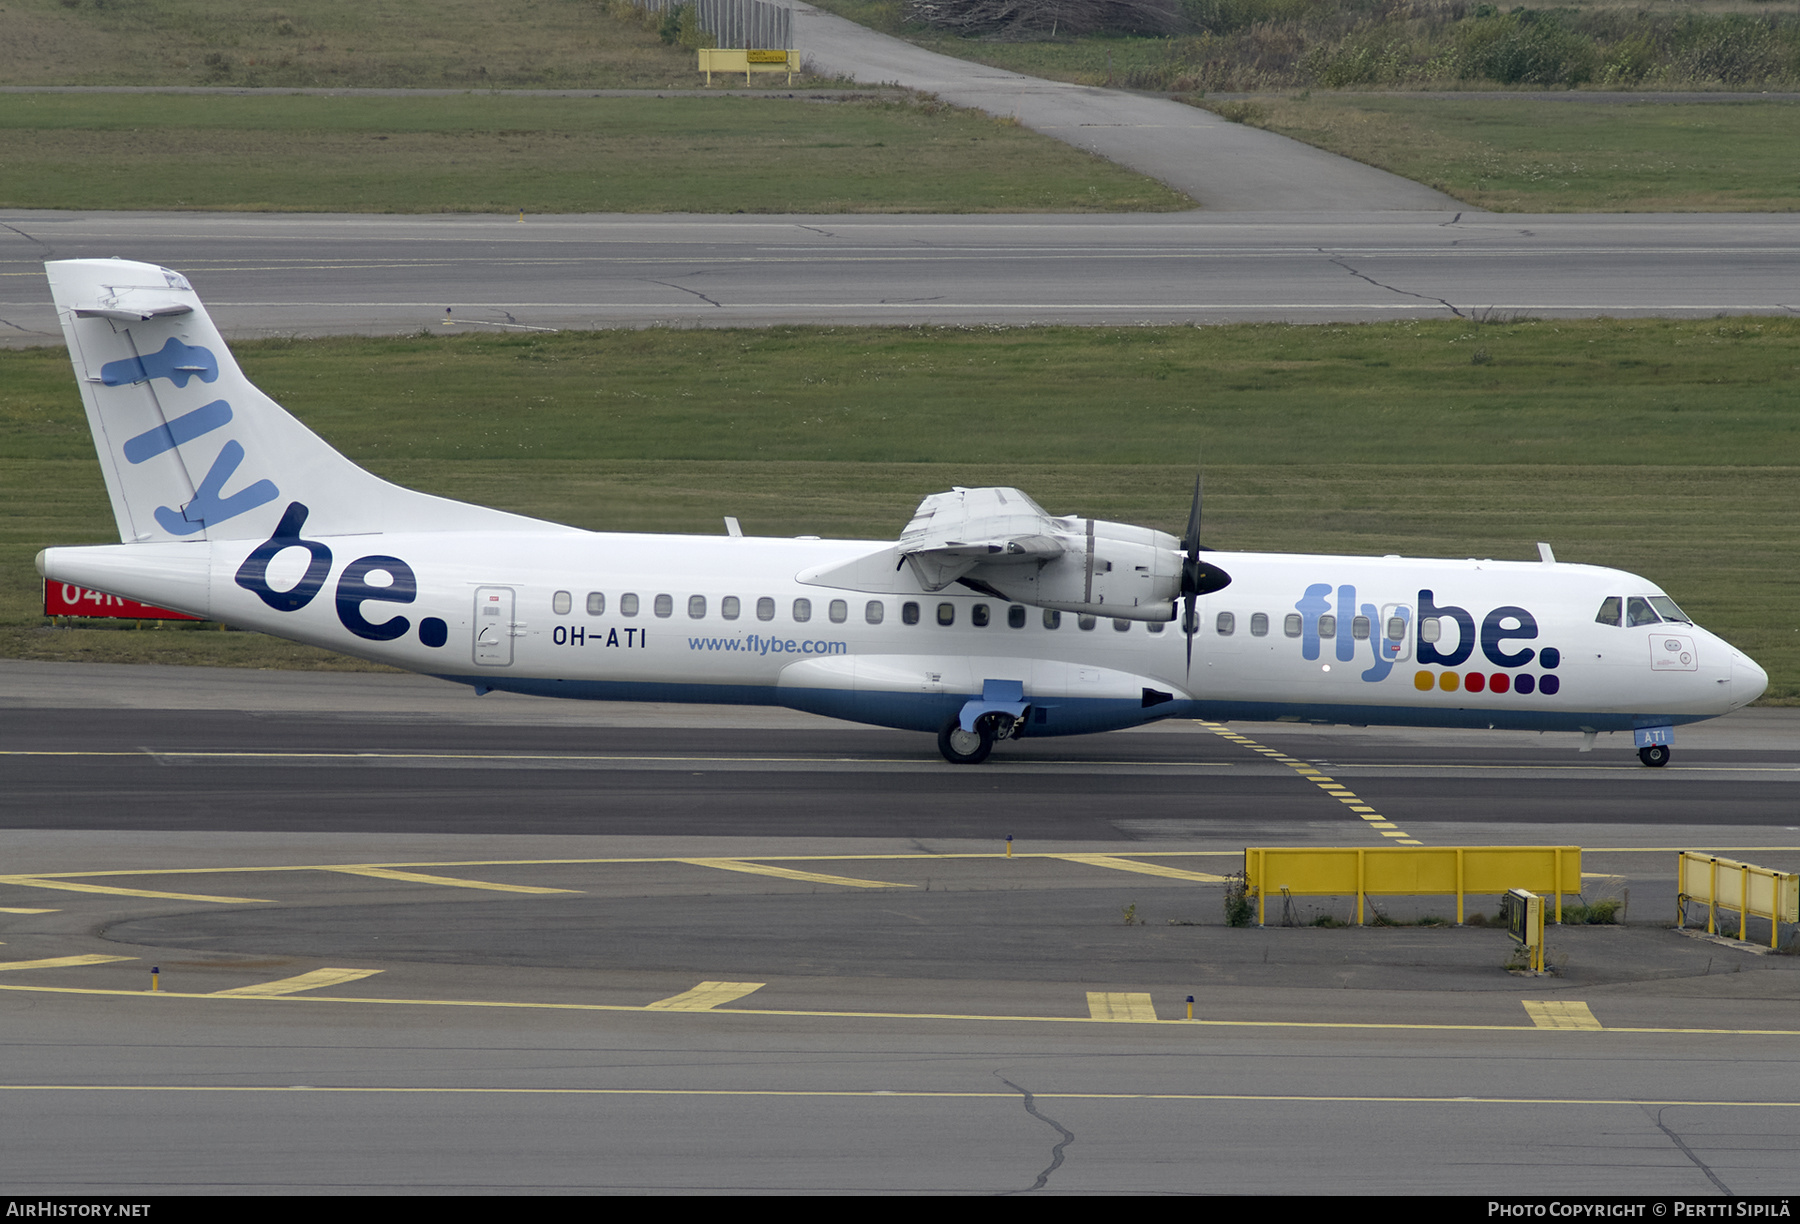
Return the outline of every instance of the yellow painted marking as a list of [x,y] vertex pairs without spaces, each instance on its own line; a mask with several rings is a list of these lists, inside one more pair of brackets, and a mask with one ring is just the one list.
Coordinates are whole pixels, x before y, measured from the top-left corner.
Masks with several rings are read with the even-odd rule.
[[1523,1000],[1523,1006],[1537,1028],[1567,1030],[1601,1030],[1602,1026],[1594,1016],[1587,1003],[1576,1001],[1537,1001]]
[[686,863],[692,865],[800,881],[861,888],[914,888],[914,885],[878,881],[804,871],[729,858],[681,858],[666,861]]
[[265,998],[283,996],[305,991],[343,984],[376,975],[382,970],[339,968],[323,968],[295,976],[259,984],[212,992],[216,996],[243,998]]
[[[264,899],[194,894],[134,889],[76,882],[68,879],[54,879],[25,875],[0,876],[0,883],[73,892],[174,900],[232,904],[239,903],[267,903]],[[120,874],[151,874],[124,872]]]
[[[866,1099],[877,1102],[893,1099],[1019,1101],[1018,1093],[985,1091],[943,1091],[890,1089],[824,1090],[653,1088],[404,1086],[290,1086],[99,1084],[0,1084],[0,1092],[275,1094],[531,1096]],[[1800,1100],[1783,1100],[1623,1098],[1359,1096],[1346,1095],[1058,1092],[1033,1092],[1034,1099],[1069,1101],[1156,1101],[1209,1103],[1393,1104],[1458,1106],[1556,1106],[1679,1107],[1800,1109]]]
[[[1420,841],[1396,830],[1398,826],[1384,818],[1349,788],[1322,773],[1314,766],[1283,757],[1301,778],[1311,782],[1361,816],[1370,827],[1382,831],[1381,835],[1411,845],[1421,845]],[[1218,724],[1195,720],[1203,727],[1225,738],[1241,742],[1260,752],[1272,752],[1254,741],[1227,731]]]
[[644,1010],[665,1011],[707,1011],[753,993],[766,984],[757,982],[704,981],[688,991],[648,1004]]
[[1087,992],[1087,1000],[1091,1019],[1103,1021],[1119,1021],[1134,1022],[1153,1021],[1157,1019],[1151,995],[1147,993],[1105,992]]
[[[727,1098],[790,1098],[972,1100],[1019,1101],[1019,1094],[992,1091],[707,1089],[550,1087],[284,1086],[99,1084],[0,1084],[0,1091],[89,1093],[98,1092],[225,1094],[303,1094],[644,1097]],[[1672,1107],[1800,1109],[1800,1100],[1507,1097],[1423,1097],[1274,1094],[1033,1092],[1033,1099],[1071,1101],[1160,1101],[1206,1103],[1397,1104],[1462,1106],[1468,1105]]]
[[74,967],[133,960],[138,958],[121,956],[94,954],[80,955],[8,962],[0,962],[0,971],[70,967]]
[[[667,1009],[634,1005],[491,1000],[330,996],[300,994],[273,997],[294,1004],[314,1003],[377,1006],[435,1006],[485,1009],[633,1013]],[[1144,1022],[1191,1027],[1380,1031],[1483,1032],[1526,1034],[1556,1032],[1530,1025],[1310,1021],[1156,1020]],[[856,1019],[1028,1023],[1112,1023],[1087,1017],[1003,1014],[887,1012],[717,1008],[714,1014],[766,1018]],[[1667,1028],[1640,1026],[1613,1026],[1600,1030],[1610,1034],[1800,1037],[1800,1029]],[[149,991],[0,984],[0,992],[41,993],[136,999],[149,998]],[[154,996],[164,1000],[231,1001],[231,996],[164,991]]]
[[494,883],[419,873],[372,866],[342,866],[322,868],[332,872],[405,882],[451,887],[529,894],[573,894],[579,890]]
[[1211,883],[1224,883],[1229,877],[1185,870],[1153,863],[1139,862],[1114,856],[1094,854],[1058,854],[1050,857],[1081,864],[1174,879]]
[[8,907],[0,907],[0,913],[27,915],[61,912],[55,909]]

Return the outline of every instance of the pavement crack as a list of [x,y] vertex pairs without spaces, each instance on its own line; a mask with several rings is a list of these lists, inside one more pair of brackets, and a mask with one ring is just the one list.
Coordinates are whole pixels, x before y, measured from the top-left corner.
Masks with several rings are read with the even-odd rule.
[[10,328],[25,334],[46,334],[24,326],[15,323],[10,320],[4,318],[0,318],[0,327]]
[[55,254],[54,248],[50,245],[21,229],[9,223],[0,223],[0,227],[12,232],[32,243],[43,248],[43,258],[47,260]]
[[818,234],[822,236],[834,238],[838,236],[835,232],[804,224],[796,223],[797,228]]
[[1040,1112],[1036,1107],[1033,1093],[1002,1077],[998,1071],[993,1074],[1009,1088],[1021,1094],[1026,1112],[1059,1132],[1061,1140],[1053,1146],[1051,1163],[1038,1176],[1029,1190],[1044,1189],[1050,1176],[1064,1163],[1064,1150],[1076,1137],[1058,1122]]
[[1353,268],[1339,258],[1333,258],[1328,261],[1339,267],[1353,276],[1383,290],[1425,301],[1437,302],[1459,319],[1467,319],[1465,315],[1446,299],[1405,290],[1379,281]]
[[1651,1115],[1654,1123],[1675,1145],[1708,1179],[1723,1194],[1729,1196],[1735,1195],[1710,1168],[1689,1147],[1675,1132],[1662,1121],[1663,1109],[1659,1108]]
[[722,303],[698,291],[673,283],[653,279],[650,283],[661,285],[678,291],[690,294],[717,308],[722,308]]

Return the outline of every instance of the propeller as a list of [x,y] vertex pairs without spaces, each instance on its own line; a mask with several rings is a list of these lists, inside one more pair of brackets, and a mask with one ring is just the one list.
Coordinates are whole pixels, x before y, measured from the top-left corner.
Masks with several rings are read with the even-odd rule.
[[1191,680],[1193,639],[1199,628],[1196,604],[1197,597],[1226,588],[1233,579],[1225,571],[1198,558],[1203,546],[1200,542],[1203,478],[1197,475],[1188,524],[1181,542],[1182,558],[1180,590],[1183,602],[1182,626],[1187,640],[1187,672]]

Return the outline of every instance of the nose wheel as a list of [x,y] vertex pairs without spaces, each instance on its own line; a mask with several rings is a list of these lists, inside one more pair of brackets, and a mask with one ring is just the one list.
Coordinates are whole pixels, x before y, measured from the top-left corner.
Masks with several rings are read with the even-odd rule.
[[963,730],[958,719],[953,718],[939,731],[938,744],[940,752],[947,761],[953,764],[974,765],[986,760],[993,748],[995,736],[991,720],[985,717],[977,720],[974,731]]
[[1668,763],[1671,753],[1670,747],[1666,745],[1648,745],[1637,750],[1642,764],[1649,767],[1662,767]]

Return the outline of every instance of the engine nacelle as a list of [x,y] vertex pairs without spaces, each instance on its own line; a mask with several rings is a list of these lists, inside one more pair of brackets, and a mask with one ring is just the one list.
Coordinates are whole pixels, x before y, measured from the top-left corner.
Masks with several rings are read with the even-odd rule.
[[1023,564],[998,560],[979,563],[963,576],[964,585],[987,590],[1014,602],[1079,614],[1140,621],[1172,621],[1180,588],[1180,542],[1169,534],[1138,526],[1087,519],[1057,519],[1055,538],[1062,546],[1061,556]]

